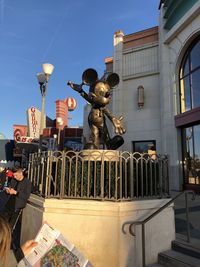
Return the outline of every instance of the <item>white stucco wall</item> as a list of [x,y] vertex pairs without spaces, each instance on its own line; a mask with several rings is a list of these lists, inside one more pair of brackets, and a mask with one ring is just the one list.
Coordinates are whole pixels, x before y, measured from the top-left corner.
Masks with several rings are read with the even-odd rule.
[[[124,150],[132,151],[132,141],[156,140],[156,145],[157,153],[160,153],[161,140],[160,139],[160,111],[159,90],[158,83],[159,85],[158,75],[151,75],[149,76],[144,76],[129,80],[125,80],[123,83],[123,99],[124,103],[123,107],[124,121],[126,130],[126,134],[124,136],[125,143]],[[138,109],[137,96],[137,89],[139,85],[143,85],[145,97],[144,106],[142,109]]]
[[[160,102],[159,79],[159,70],[158,43],[156,42],[151,43],[125,50],[123,50],[121,35],[117,41],[117,36],[114,36],[114,48],[113,67],[113,71],[119,74],[121,82],[113,92],[112,103],[113,101],[113,113],[119,115],[123,115],[124,119],[123,121],[126,129],[126,134],[123,136],[125,141],[124,145],[119,150],[125,150],[132,151],[132,141],[156,140],[156,145],[157,153],[160,153],[161,149],[160,120]],[[145,94],[144,107],[141,109],[138,108],[137,93],[137,89],[141,84],[144,88],[144,96]]]

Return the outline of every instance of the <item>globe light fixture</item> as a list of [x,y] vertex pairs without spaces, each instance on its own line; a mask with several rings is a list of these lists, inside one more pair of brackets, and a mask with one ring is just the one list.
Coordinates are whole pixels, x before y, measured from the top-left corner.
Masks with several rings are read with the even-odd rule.
[[45,63],[43,64],[42,65],[43,71],[46,77],[46,81],[47,83],[54,70],[54,65],[53,65],[49,63]]
[[41,85],[45,83],[46,81],[46,77],[44,73],[38,73],[36,74],[38,81],[38,83]]
[[45,103],[45,98],[47,87],[48,82],[51,75],[53,73],[54,67],[53,65],[49,63],[44,63],[46,64],[42,64],[43,72],[41,73],[37,73],[37,79],[40,86],[40,88],[42,99],[41,111],[40,124],[40,132],[39,145],[38,152],[41,152],[42,150],[42,145],[43,131],[45,127],[44,123],[45,119],[44,117],[45,115],[44,109]]

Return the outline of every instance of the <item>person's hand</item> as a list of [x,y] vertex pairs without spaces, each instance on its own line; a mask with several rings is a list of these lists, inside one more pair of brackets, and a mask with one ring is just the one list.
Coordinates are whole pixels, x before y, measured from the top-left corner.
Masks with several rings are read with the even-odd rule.
[[7,191],[5,192],[11,195],[16,195],[17,193],[17,191],[12,188],[6,188],[5,190]]
[[38,245],[38,243],[34,240],[29,240],[25,242],[21,247],[22,250],[25,256],[30,253],[32,249]]

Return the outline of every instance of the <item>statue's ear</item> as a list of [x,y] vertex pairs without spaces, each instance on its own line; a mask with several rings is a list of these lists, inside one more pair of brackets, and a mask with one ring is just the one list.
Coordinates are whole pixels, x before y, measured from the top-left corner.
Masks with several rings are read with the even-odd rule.
[[91,68],[90,68],[88,69],[87,69],[83,72],[82,76],[82,80],[84,84],[90,86],[92,85],[96,82],[98,78],[98,74],[97,74],[96,70],[95,70]]
[[119,78],[118,74],[117,73],[113,73],[109,75],[108,76],[106,80],[106,81],[112,89],[113,86],[114,87],[119,84],[120,79]]

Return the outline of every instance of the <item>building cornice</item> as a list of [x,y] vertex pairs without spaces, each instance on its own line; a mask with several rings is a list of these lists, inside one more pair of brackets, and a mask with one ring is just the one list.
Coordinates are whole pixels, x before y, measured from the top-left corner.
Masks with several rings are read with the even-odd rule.
[[159,45],[159,42],[157,41],[155,42],[154,42],[138,46],[126,49],[123,51],[123,54],[127,54],[127,53],[139,51],[150,48],[155,47]]
[[187,14],[183,16],[177,24],[170,30],[167,33],[164,40],[164,44],[168,44],[182,31],[190,24],[190,22],[194,20],[194,18],[200,15],[200,1],[198,1],[187,13]]
[[122,79],[123,77],[123,81],[130,80],[138,78],[150,76],[155,75],[159,75],[159,72],[157,71],[153,71],[155,72],[144,72],[132,75],[123,76]]

